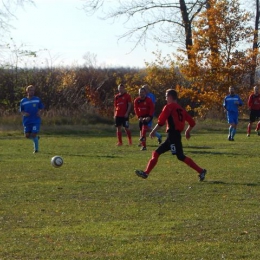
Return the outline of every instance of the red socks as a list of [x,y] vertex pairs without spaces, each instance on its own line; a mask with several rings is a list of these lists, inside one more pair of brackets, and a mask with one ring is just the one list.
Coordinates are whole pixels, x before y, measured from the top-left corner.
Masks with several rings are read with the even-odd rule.
[[149,174],[156,165],[158,161],[159,154],[155,151],[152,152],[152,157],[149,161],[146,168],[145,173],[148,174]]
[[184,163],[185,163],[190,167],[199,173],[200,173],[204,170],[198,166],[191,158],[187,157],[184,159]]

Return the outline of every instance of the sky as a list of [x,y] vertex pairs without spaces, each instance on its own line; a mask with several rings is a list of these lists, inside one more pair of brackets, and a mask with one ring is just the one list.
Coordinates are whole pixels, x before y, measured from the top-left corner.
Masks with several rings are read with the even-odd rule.
[[103,20],[99,19],[100,14],[95,14],[89,17],[82,9],[83,0],[34,0],[35,5],[27,4],[23,7],[16,8],[14,14],[16,18],[12,20],[11,24],[13,27],[8,36],[13,38],[12,42],[19,48],[20,46],[24,49],[38,52],[39,58],[35,61],[44,66],[48,65],[61,66],[71,66],[82,65],[87,62],[83,57],[88,53],[96,57],[96,65],[104,67],[115,67],[119,66],[140,68],[145,67],[145,61],[148,62],[155,60],[155,55],[151,53],[157,50],[161,50],[164,55],[173,52],[172,48],[165,45],[158,46],[158,43],[148,42],[146,46],[139,46],[133,50],[134,42],[127,42],[126,39],[119,40],[119,36],[126,32],[124,25],[117,22],[113,22],[109,20]]

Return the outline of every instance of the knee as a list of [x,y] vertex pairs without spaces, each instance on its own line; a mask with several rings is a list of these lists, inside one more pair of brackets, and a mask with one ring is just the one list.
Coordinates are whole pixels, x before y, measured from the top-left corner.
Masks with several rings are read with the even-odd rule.
[[185,160],[186,156],[183,154],[177,154],[177,156],[178,160],[183,161]]

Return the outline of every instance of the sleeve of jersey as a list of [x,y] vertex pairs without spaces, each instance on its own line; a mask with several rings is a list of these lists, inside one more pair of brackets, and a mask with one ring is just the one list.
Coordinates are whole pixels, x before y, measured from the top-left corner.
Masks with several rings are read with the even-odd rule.
[[149,114],[152,118],[153,116],[155,111],[155,107],[153,102],[151,99],[150,104],[150,110]]
[[159,126],[163,126],[165,123],[167,119],[170,115],[171,112],[170,111],[167,107],[168,106],[165,106],[160,114],[158,118],[158,122],[157,122]]
[[248,100],[248,107],[251,108],[252,104],[252,96],[251,94]]
[[185,111],[186,116],[185,114],[186,120],[191,127],[194,127],[196,124],[194,119]]
[[139,117],[139,113],[138,109],[137,105],[138,106],[137,100],[135,98],[134,103],[134,111],[137,117]]

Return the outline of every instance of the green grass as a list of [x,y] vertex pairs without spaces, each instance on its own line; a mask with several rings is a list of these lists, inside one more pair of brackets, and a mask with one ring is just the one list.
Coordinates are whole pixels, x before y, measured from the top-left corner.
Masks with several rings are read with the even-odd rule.
[[[86,134],[81,130],[66,129],[63,134],[61,128],[54,131],[43,129],[40,141],[40,153],[32,155],[32,142],[25,139],[19,131],[0,132],[0,259],[62,259],[163,259],[189,260],[242,259],[258,260],[260,253],[259,241],[260,237],[260,171],[259,148],[260,136],[253,134],[250,138],[246,137],[245,126],[241,125],[234,142],[227,142],[227,123],[215,127],[199,128],[194,131],[190,141],[183,139],[184,152],[208,171],[205,182],[198,182],[196,173],[169,153],[162,155],[156,167],[147,180],[139,179],[134,173],[135,168],[144,169],[152,151],[157,147],[156,140],[148,140],[148,151],[141,152],[136,145],[138,141],[137,132],[134,132],[134,146],[116,147],[115,129],[108,127],[105,131],[89,129]],[[60,168],[53,168],[50,164],[50,158],[55,155],[61,155],[64,159],[64,165]]]

